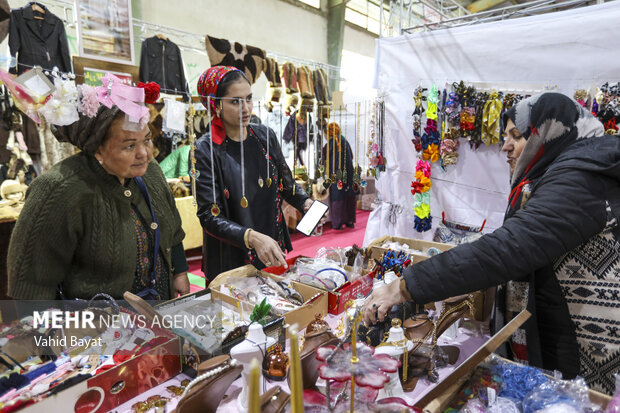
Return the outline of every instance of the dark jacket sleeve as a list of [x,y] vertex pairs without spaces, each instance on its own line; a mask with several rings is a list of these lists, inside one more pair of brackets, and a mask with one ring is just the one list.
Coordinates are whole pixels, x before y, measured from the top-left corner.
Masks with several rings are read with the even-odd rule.
[[139,78],[141,82],[148,82],[149,80],[148,75],[149,77],[149,68],[148,61],[149,59],[147,47],[147,39],[143,41],[141,48],[140,62],[139,73]]
[[[221,181],[219,172],[221,168],[218,158],[215,154],[216,149],[214,145],[215,179],[212,172],[210,149],[211,139],[206,138],[198,141],[196,151],[196,167],[198,175],[196,181],[197,186],[196,191],[196,197],[198,206],[197,215],[203,228],[207,233],[223,242],[245,249],[244,235],[247,228],[225,217],[222,205],[221,198],[222,191],[220,184]],[[216,200],[220,209],[220,215],[214,216],[211,212],[214,196],[213,188],[215,183],[215,188]]]
[[[10,16],[9,31],[9,42],[10,56],[15,57],[19,51],[21,47],[20,34],[20,25],[18,21],[17,13],[21,13],[21,11],[16,10],[11,12]],[[17,65],[9,68],[9,72],[13,74],[17,74]]]
[[182,90],[187,96],[188,97],[190,96],[189,91],[189,86],[187,80],[186,80],[184,64],[181,51],[177,46],[178,56],[178,62],[179,66],[178,68],[178,72],[180,76],[180,84],[182,88]]
[[472,243],[460,245],[444,253],[408,267],[403,273],[407,288],[416,303],[426,303],[502,284],[510,280],[521,280],[542,267],[550,265],[564,254],[584,243],[593,236],[601,232],[606,223],[605,199],[601,198],[610,182],[596,174],[574,170],[568,170],[543,177],[533,192],[525,207],[506,220],[500,228]]
[[58,25],[59,27],[59,51],[61,60],[64,67],[63,71],[68,72],[73,72],[71,59],[67,36],[63,21],[59,19]]
[[283,184],[282,195],[285,200],[295,208],[301,212],[304,213],[303,207],[305,202],[309,197],[305,192],[295,181],[292,173],[283,155],[282,151],[275,133],[270,127],[269,131],[270,147],[270,153],[276,164]]

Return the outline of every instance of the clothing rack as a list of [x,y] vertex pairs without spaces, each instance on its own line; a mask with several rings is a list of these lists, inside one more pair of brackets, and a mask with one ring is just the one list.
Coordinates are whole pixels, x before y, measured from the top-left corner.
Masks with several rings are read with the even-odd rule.
[[[206,56],[205,35],[182,30],[172,27],[160,24],[151,23],[137,18],[133,18],[134,29],[139,29],[139,35],[138,31],[134,30],[134,41],[138,40],[142,41],[159,33],[165,34],[171,37],[183,39],[185,42],[175,42],[179,48]],[[345,80],[340,77],[340,67],[319,62],[309,59],[300,58],[276,52],[266,51],[267,57],[273,58],[281,64],[285,62],[289,62],[299,65],[304,65],[309,66],[315,69],[322,68],[326,71],[330,79],[336,79]],[[74,11],[75,5],[73,1],[67,0],[47,0],[46,6],[55,6],[62,9],[65,17],[63,20],[66,25],[70,27],[76,26],[75,15]]]

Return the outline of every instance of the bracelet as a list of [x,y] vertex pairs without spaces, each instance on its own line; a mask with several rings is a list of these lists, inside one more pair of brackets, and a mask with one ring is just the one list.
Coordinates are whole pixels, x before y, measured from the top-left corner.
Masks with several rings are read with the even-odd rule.
[[244,241],[245,245],[248,250],[252,248],[250,246],[249,243],[249,234],[252,230],[253,229],[249,228],[245,231],[244,237]]
[[316,272],[316,274],[318,274],[325,271],[334,271],[338,272],[344,276],[345,280],[345,282],[348,281],[348,278],[345,272],[342,270],[338,268],[330,267],[332,268],[324,268]]
[[[336,282],[330,279],[329,281],[333,282],[334,286],[330,288],[323,280],[315,275],[308,273],[301,273],[303,274],[299,274],[299,278],[300,282],[303,279],[301,278],[305,276],[312,277],[310,278],[317,281],[327,290],[332,290],[336,288],[337,288]],[[308,285],[308,282],[303,283]]]

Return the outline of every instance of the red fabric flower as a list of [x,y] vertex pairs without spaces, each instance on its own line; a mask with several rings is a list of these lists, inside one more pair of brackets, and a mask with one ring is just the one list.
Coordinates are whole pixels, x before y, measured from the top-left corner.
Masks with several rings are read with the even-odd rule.
[[150,104],[155,104],[159,96],[161,87],[155,82],[149,82],[147,83],[139,82],[137,86],[145,89],[145,103]]
[[411,191],[412,195],[415,195],[417,193],[422,193],[425,187],[425,185],[418,181],[413,181],[411,184]]
[[420,138],[415,137],[417,138],[412,139],[412,143],[414,144],[415,149],[417,152],[421,152],[422,150],[422,146]]

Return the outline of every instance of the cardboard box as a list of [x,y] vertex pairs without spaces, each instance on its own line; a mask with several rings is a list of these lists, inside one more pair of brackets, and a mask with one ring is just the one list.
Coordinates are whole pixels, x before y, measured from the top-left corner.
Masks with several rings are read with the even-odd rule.
[[[454,245],[416,239],[388,236],[383,236],[371,242],[368,246],[371,252],[371,257],[378,260],[388,249],[381,246],[387,242],[397,242],[401,244],[407,244],[412,249],[421,251],[426,254],[430,248],[435,248],[443,252],[448,250],[454,247]],[[416,254],[411,254],[413,264],[429,258],[427,255]]]
[[[435,386],[417,402],[415,406],[423,409],[424,413],[441,413],[449,406],[452,401],[469,379],[478,365],[484,361],[524,323],[531,315],[526,309],[510,321],[510,322],[460,365],[449,375]],[[589,390],[590,400],[594,403],[601,405],[604,409],[612,397],[593,390]]]
[[[346,310],[346,306],[348,302],[361,296],[366,297],[372,290],[373,285],[374,271],[371,272],[363,270],[364,275],[352,282],[347,282],[333,291],[328,290],[324,290],[328,295],[328,310],[329,314],[338,315],[342,313]],[[287,271],[282,267],[270,267],[264,269],[264,271],[279,276],[283,274]],[[305,258],[307,257],[298,256],[287,259],[287,263],[290,267],[295,264],[297,258]],[[351,271],[352,268],[345,266],[345,271]]]
[[[156,306],[157,311],[162,315],[171,314],[189,308],[206,300],[213,301],[217,300],[211,292],[210,287],[206,289],[185,295],[172,300],[167,301]],[[275,339],[277,344],[280,344],[284,351],[286,348],[286,338],[285,331],[283,327],[284,321],[284,317],[277,317],[263,325],[263,329],[266,335]],[[196,348],[201,357],[210,358],[220,354],[229,354],[231,348],[243,341],[244,337],[238,337],[223,344],[219,352],[211,353],[207,353],[204,349]],[[176,331],[191,342],[195,341],[200,342],[201,338],[192,331],[186,331],[180,332]]]
[[159,336],[169,337],[167,341],[151,349],[112,368],[27,407],[23,411],[30,413],[45,413],[67,411],[86,411],[94,413],[102,413],[111,410],[154,387],[167,381],[181,372],[181,343],[180,338],[167,330],[154,328],[153,331]]
[[[443,252],[447,251],[456,246],[455,245],[415,239],[389,236],[383,236],[373,241],[369,244],[368,249],[373,259],[380,260],[382,256],[387,250],[381,246],[387,242],[397,242],[401,244],[407,244],[412,249],[421,251],[427,253],[430,248],[435,248]],[[486,321],[490,315],[492,306],[494,299],[494,294],[495,288],[491,289],[477,291],[473,293],[473,303],[474,311],[473,318],[478,321]],[[412,263],[417,263],[428,259],[429,255],[411,254]],[[435,305],[429,305],[430,309]]]
[[[297,324],[300,330],[305,328],[315,318],[316,313],[324,317],[327,313],[328,307],[328,296],[326,292],[308,285],[292,281],[293,287],[299,292],[306,303],[302,306],[285,314],[284,317],[285,323],[290,325]],[[226,294],[219,292],[219,287],[224,284],[228,278],[235,277],[250,277],[259,272],[263,277],[268,277],[276,281],[281,281],[282,278],[270,273],[257,270],[253,265],[247,265],[220,274],[208,285],[211,289],[213,297],[229,303],[237,307],[239,300]],[[311,303],[307,301],[314,297]],[[252,305],[247,302],[246,305]]]

